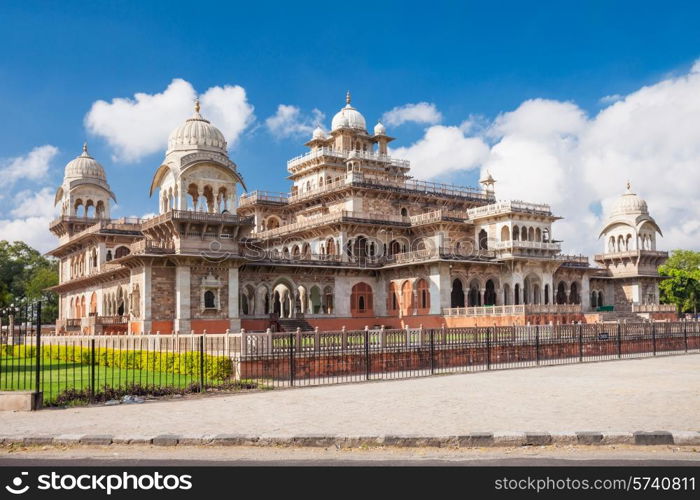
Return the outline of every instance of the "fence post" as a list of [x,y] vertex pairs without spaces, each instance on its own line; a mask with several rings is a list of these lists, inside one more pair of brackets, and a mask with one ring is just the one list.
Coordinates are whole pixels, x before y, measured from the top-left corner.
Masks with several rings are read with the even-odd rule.
[[[491,329],[487,326],[486,333],[486,344],[487,366],[487,370],[490,370],[491,364]],[[515,334],[515,329],[514,332]]]
[[289,356],[290,378],[290,385],[294,387],[295,379],[295,361],[294,350],[295,334],[290,332],[288,336],[289,342]]
[[[582,363],[583,361],[583,350],[582,335],[583,331],[582,324],[579,324],[579,336],[578,334],[579,340],[579,362]],[[596,334],[597,332],[597,326],[596,328]]]
[[369,330],[366,325],[364,332],[364,341],[366,365],[366,380],[370,380],[371,362],[369,352]]
[[429,332],[429,336],[430,336],[429,340],[430,366],[430,371],[431,375],[434,374],[434,329],[430,329]]
[[94,403],[95,397],[95,339],[93,336],[90,340],[91,347],[90,350],[90,401]]
[[687,328],[687,321],[684,321],[683,324],[684,344],[686,354],[688,351],[688,347]]
[[618,359],[622,358],[621,357],[621,349],[622,345],[621,338],[622,331],[620,322],[617,325],[617,343]]
[[540,352],[539,331],[539,325],[535,325],[535,334],[536,354],[536,364],[539,365],[540,363]]
[[36,326],[35,351],[36,355],[35,378],[35,388],[37,407],[38,410],[39,399],[38,395],[41,391],[41,328],[42,320],[41,322],[42,305],[41,301],[38,300],[36,312],[37,316],[36,321]]
[[199,368],[200,388],[200,392],[204,392],[205,389],[204,384],[204,335],[199,337]]
[[652,333],[653,356],[656,356],[656,337],[655,324],[652,319],[651,325]]

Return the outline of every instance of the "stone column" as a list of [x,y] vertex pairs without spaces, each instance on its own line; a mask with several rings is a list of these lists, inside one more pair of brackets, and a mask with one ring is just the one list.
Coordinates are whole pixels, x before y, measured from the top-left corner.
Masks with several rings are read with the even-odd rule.
[[[152,271],[151,262],[144,264],[143,275],[143,289],[141,293],[140,302],[141,312],[143,320],[142,333],[148,333],[152,328],[152,305],[151,301],[152,287]],[[125,306],[127,301],[125,296]]]
[[452,283],[449,264],[435,264],[431,269],[429,288],[431,297],[430,314],[441,314],[443,308],[451,308],[451,299]]
[[[238,267],[230,267],[228,271],[228,309],[229,329],[232,331],[240,331],[241,325],[239,307],[239,271]],[[253,303],[248,305],[250,312],[252,307],[255,306],[255,301],[253,297]]]
[[178,265],[176,269],[175,289],[176,303],[176,318],[174,322],[174,330],[179,333],[188,334],[191,330],[191,275],[189,265]]

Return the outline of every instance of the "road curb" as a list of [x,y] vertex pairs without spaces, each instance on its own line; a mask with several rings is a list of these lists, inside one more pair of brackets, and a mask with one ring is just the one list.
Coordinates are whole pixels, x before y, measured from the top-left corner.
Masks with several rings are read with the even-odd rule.
[[661,445],[700,446],[700,431],[652,431],[618,432],[585,431],[573,432],[528,432],[477,432],[454,436],[393,435],[367,436],[344,436],[319,434],[299,435],[272,435],[252,436],[240,434],[190,434],[186,435],[170,434],[147,435],[71,434],[52,435],[48,434],[33,434],[22,436],[0,436],[0,446],[22,445],[27,446],[72,446],[147,445],[168,447],[177,446],[270,446],[287,447],[342,448],[387,447],[407,448],[414,447],[463,448],[571,445],[599,446],[614,445],[657,446]]

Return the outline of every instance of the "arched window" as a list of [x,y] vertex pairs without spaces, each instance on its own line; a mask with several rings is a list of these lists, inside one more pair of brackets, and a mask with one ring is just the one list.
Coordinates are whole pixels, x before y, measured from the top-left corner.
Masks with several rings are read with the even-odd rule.
[[591,307],[594,308],[598,307],[597,300],[597,292],[593,291],[592,290],[590,300],[591,304]]
[[517,225],[513,227],[513,241],[518,241],[520,236],[520,230],[518,226]]
[[604,306],[603,292],[599,290],[598,295],[598,306]]
[[628,234],[626,238],[625,247],[626,251],[628,251],[632,250],[632,235],[630,234]]
[[509,241],[510,239],[510,231],[508,226],[503,226],[501,230],[501,241]]
[[614,236],[611,236],[609,240],[608,249],[608,250],[610,253],[614,253],[615,251],[615,240]]
[[542,232],[540,228],[536,228],[535,233],[535,239],[536,241],[541,242],[542,240]]
[[418,308],[424,310],[430,308],[430,296],[429,285],[425,279],[420,279],[417,284],[418,302]]
[[216,298],[215,293],[211,290],[207,290],[204,294],[204,307],[207,308],[216,308]]
[[482,229],[479,233],[479,249],[484,249],[484,250],[488,248],[488,235],[486,231],[487,230]]
[[362,282],[354,285],[351,291],[351,313],[356,314],[371,314],[373,310],[373,295],[371,286],[366,283]]
[[403,217],[407,217],[408,215],[407,207],[406,209],[405,207],[401,209],[401,216]]
[[514,305],[520,305],[520,284],[515,284],[514,289]]
[[120,258],[130,254],[130,249],[125,246],[121,246],[116,249],[115,254],[115,258]]
[[528,231],[528,240],[530,241],[534,241],[535,237],[534,227],[530,227]]

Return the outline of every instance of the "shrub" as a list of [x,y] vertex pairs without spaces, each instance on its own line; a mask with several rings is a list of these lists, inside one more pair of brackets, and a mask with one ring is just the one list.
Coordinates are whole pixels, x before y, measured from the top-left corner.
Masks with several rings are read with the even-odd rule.
[[[139,350],[114,349],[110,348],[95,348],[95,365],[127,369],[146,370],[193,376],[199,376],[200,358],[200,353],[195,351],[181,353]],[[90,347],[71,345],[42,345],[41,352],[43,359],[61,361],[80,364],[90,364],[91,358]],[[233,363],[229,357],[204,354],[204,375],[205,379],[224,380],[230,378],[233,372]],[[36,347],[28,345],[0,345],[2,355],[16,357],[34,357],[36,353]]]

